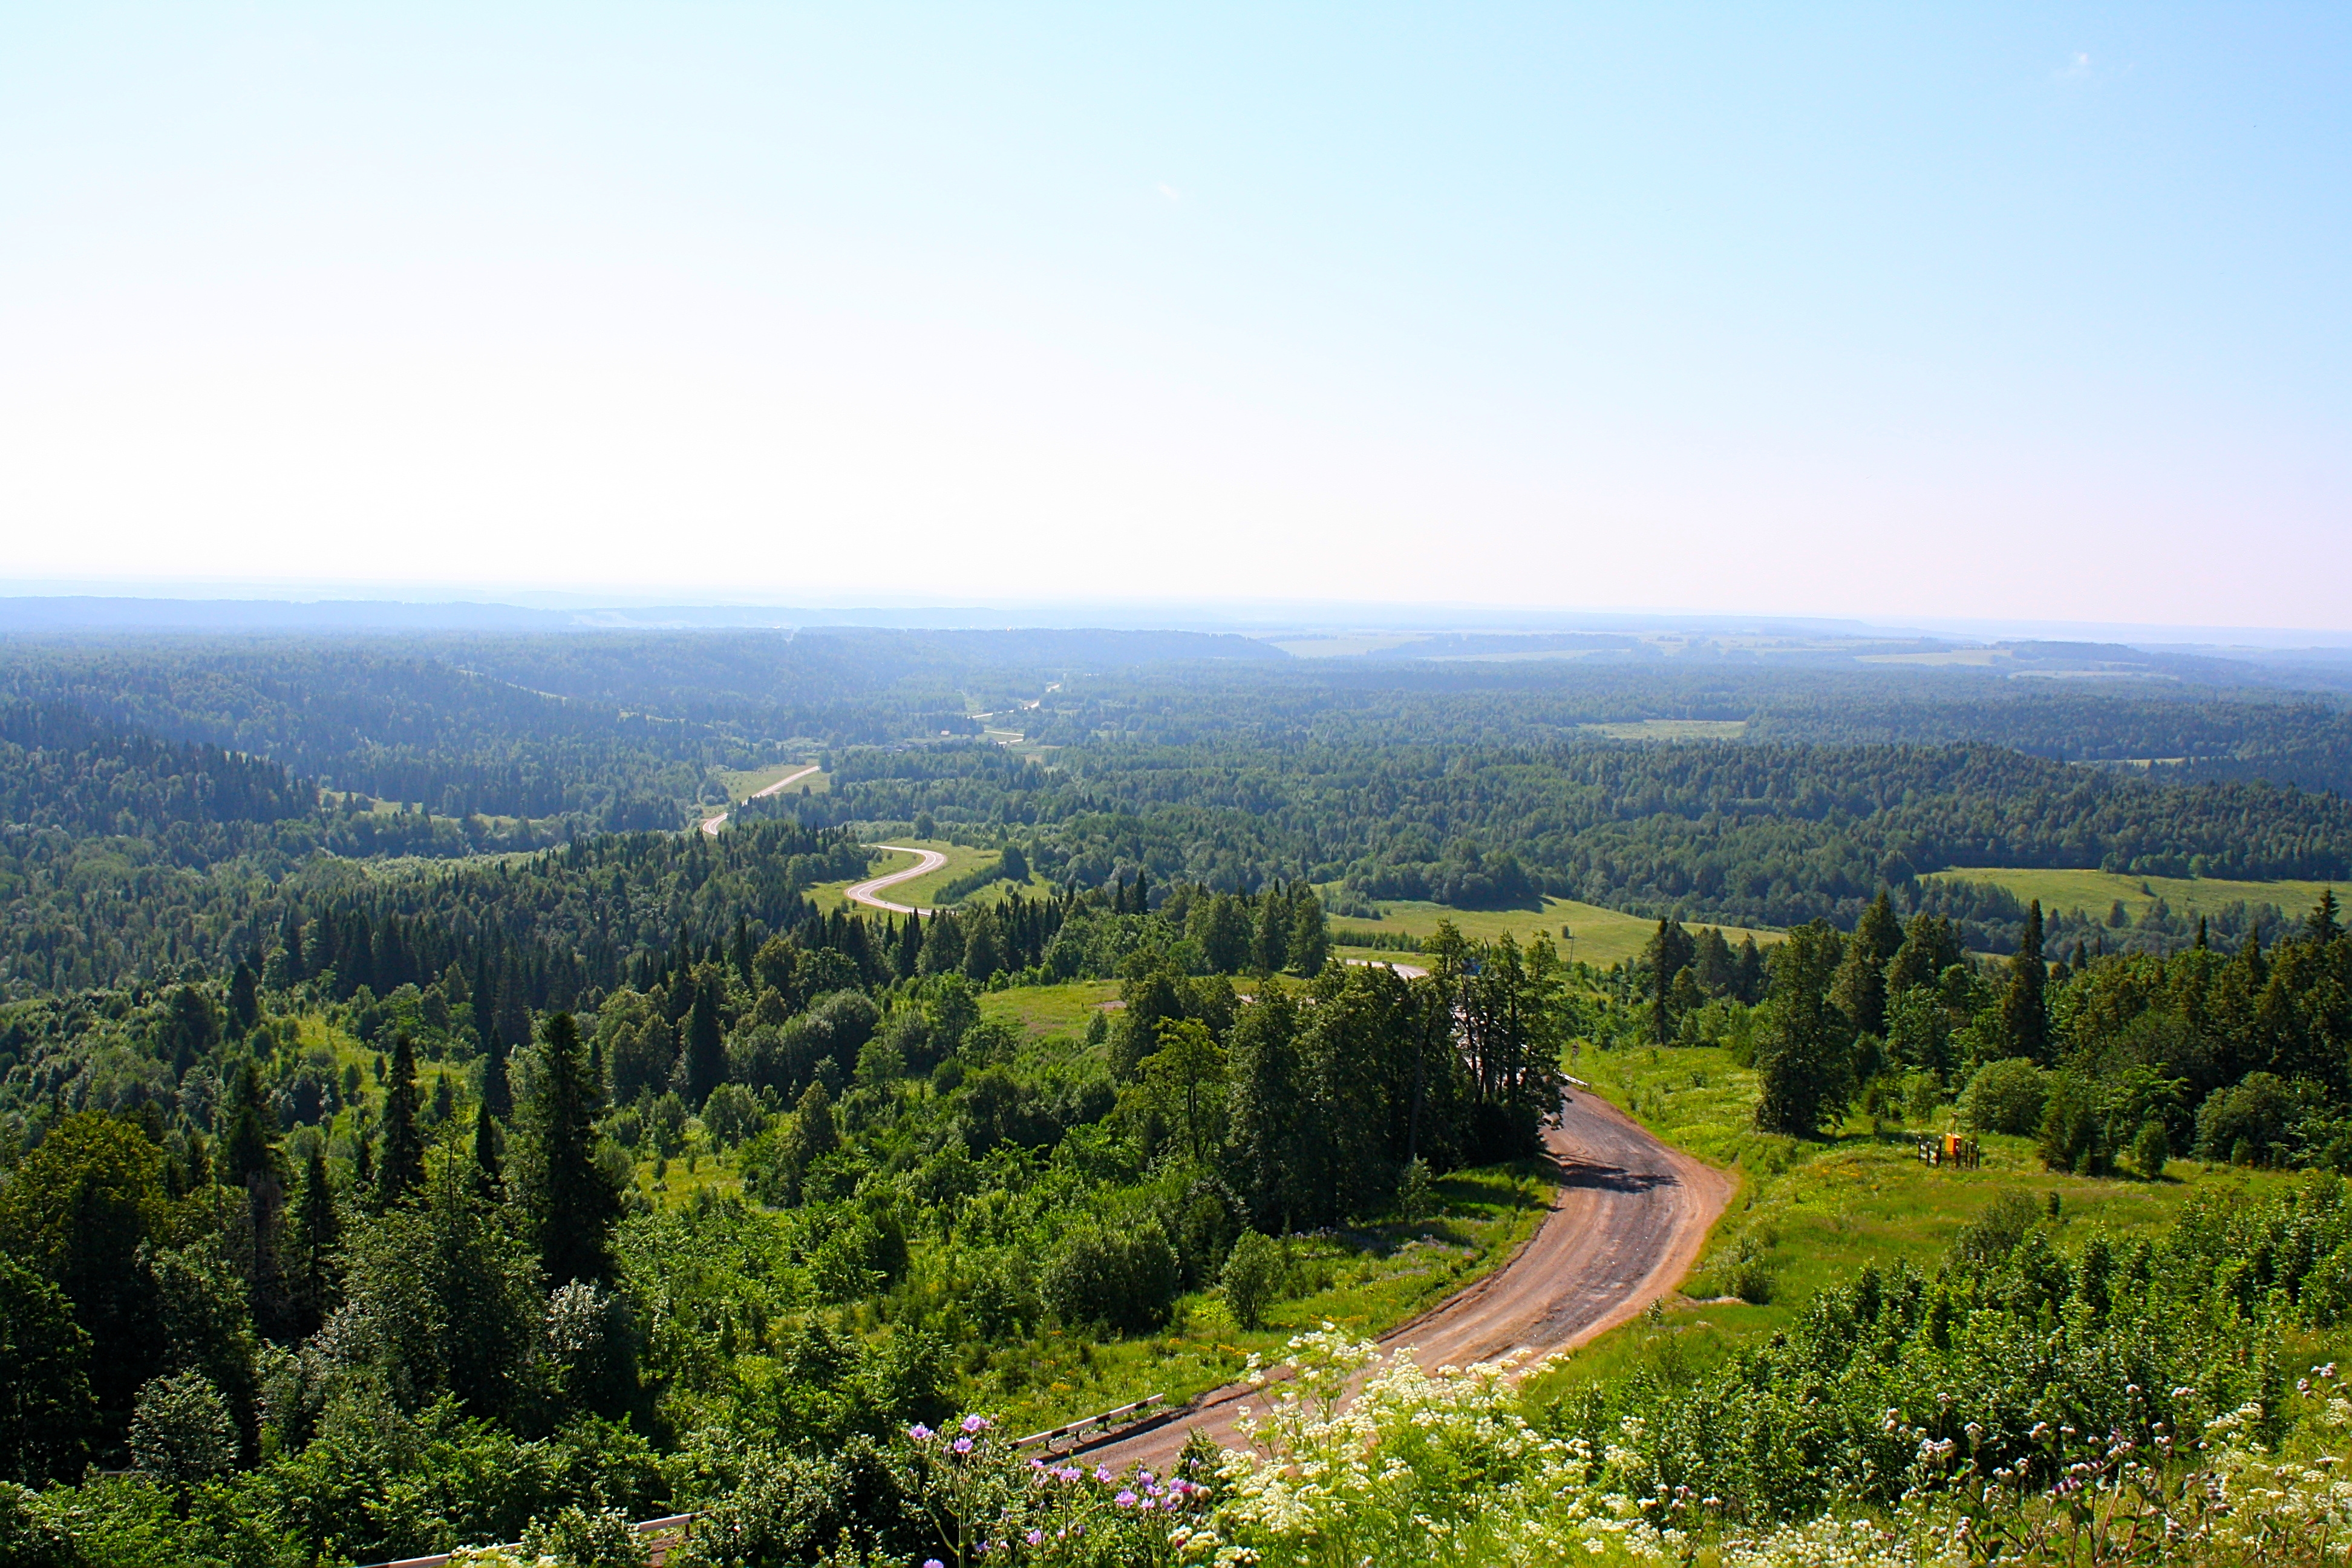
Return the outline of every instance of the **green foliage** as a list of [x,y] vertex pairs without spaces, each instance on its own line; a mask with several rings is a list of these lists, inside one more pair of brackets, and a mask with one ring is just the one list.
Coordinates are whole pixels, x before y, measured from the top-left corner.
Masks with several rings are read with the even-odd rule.
[[1255,1230],[1244,1230],[1235,1240],[1218,1279],[1225,1302],[1236,1323],[1245,1331],[1261,1328],[1265,1308],[1273,1298],[1282,1272],[1281,1256],[1274,1242]]
[[1066,1234],[1042,1272],[1041,1286],[1044,1302],[1066,1323],[1102,1326],[1119,1332],[1139,1333],[1164,1324],[1181,1283],[1179,1259],[1156,1219],[1127,1226],[1082,1226]]
[[168,1486],[184,1488],[227,1471],[237,1457],[236,1428],[221,1392],[199,1372],[189,1371],[153,1380],[140,1390],[130,1429],[130,1450],[134,1466]]
[[1966,1124],[1979,1131],[2030,1135],[2042,1128],[2049,1099],[2048,1073],[2032,1061],[2020,1058],[1986,1062],[1971,1078],[1959,1104]]
[[1771,989],[1756,1037],[1754,1058],[1760,1086],[1755,1121],[1760,1129],[1797,1136],[1815,1136],[1831,1119],[1842,1116],[1853,1089],[1853,1027],[1829,995],[1843,956],[1839,934],[1823,922],[1814,922],[1793,931],[1771,955]]
[[0,1257],[0,1479],[34,1485],[79,1476],[98,1421],[88,1374],[89,1335],[73,1318],[71,1302],[57,1287],[5,1257]]
[[551,1283],[608,1279],[611,1269],[608,1236],[619,1215],[619,1198],[604,1168],[596,1161],[593,1121],[602,1087],[590,1084],[585,1054],[573,1018],[560,1012],[548,1018],[533,1063],[532,1088],[522,1111],[525,1157],[517,1162],[520,1190],[535,1226],[541,1267]]

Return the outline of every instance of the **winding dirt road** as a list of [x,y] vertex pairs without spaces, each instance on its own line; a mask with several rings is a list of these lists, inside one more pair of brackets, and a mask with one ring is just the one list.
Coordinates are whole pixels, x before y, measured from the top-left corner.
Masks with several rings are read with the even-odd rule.
[[881,844],[873,847],[917,855],[919,858],[916,866],[855,884],[845,889],[845,897],[851,901],[887,912],[929,915],[936,911],[883,900],[877,896],[882,889],[925,875],[944,866],[947,858],[942,853],[915,847]]
[[[1465,1365],[1518,1351],[1534,1354],[1579,1345],[1630,1319],[1676,1287],[1696,1260],[1705,1237],[1735,1190],[1730,1176],[1664,1144],[1596,1094],[1573,1094],[1544,1142],[1557,1172],[1550,1211],[1517,1255],[1497,1270],[1380,1338],[1383,1351],[1410,1349],[1423,1366]],[[1233,1426],[1243,1406],[1267,1407],[1267,1393],[1237,1384],[1207,1394],[1159,1426],[1085,1447],[1090,1459],[1117,1470],[1139,1462],[1158,1469],[1171,1463],[1195,1428],[1227,1445],[1237,1440]]]
[[[784,776],[751,795],[748,798],[756,799],[772,795],[779,793],[788,786],[821,770],[821,763],[812,763]],[[706,834],[715,837],[730,813],[721,812],[702,821],[701,829]]]

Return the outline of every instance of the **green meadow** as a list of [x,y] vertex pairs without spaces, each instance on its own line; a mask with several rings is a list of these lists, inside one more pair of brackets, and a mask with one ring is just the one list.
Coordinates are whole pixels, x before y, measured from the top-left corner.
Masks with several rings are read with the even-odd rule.
[[2323,891],[2335,884],[2316,880],[2285,879],[2259,881],[2201,878],[2146,877],[2091,870],[1973,868],[1937,873],[1930,879],[1989,882],[2006,888],[2021,900],[2039,900],[2045,910],[2103,916],[2119,900],[2136,922],[2160,899],[2175,912],[2209,913],[2238,901],[2273,904],[2291,916],[2298,915],[2316,902]]

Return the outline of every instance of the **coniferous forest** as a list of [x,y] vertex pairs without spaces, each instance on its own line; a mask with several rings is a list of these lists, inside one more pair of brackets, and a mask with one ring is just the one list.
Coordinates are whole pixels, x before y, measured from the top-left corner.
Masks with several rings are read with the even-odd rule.
[[[2343,697],[2227,663],[2093,689],[1956,671],[1669,658],[1308,660],[1241,636],[840,632],[17,639],[0,650],[0,1560],[30,1564],[359,1564],[500,1543],[567,1564],[643,1562],[627,1521],[693,1515],[671,1563],[1711,1561],[2092,1561],[2340,1559],[2352,1418],[2332,1357],[2352,1326],[2352,938],[2331,885],[2352,875],[2352,738]],[[1391,1365],[1364,1386],[1370,1340],[1505,1265],[1567,1179],[1545,1142],[1565,1098],[1595,1097],[1727,1174],[1732,1205],[1681,1290],[1576,1357],[1518,1381]],[[1278,1364],[1258,1433],[1137,1473],[1014,1440],[1157,1394],[1176,1403]],[[1647,945],[1604,964],[1572,958],[1549,900],[1641,920]],[[930,882],[850,900],[910,839],[953,857]],[[2148,893],[2137,910],[2022,892],[2062,875]],[[1947,1135],[1983,1165],[1922,1163]]]

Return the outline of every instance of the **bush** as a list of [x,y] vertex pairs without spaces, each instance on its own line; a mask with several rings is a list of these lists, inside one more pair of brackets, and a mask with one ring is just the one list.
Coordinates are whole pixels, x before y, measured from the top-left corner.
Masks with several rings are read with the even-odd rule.
[[1989,1061],[1973,1077],[1962,1099],[1962,1112],[1971,1130],[2021,1135],[2035,1134],[2042,1124],[2047,1096],[2047,1074],[2031,1060],[2020,1058]]
[[1255,1230],[1244,1230],[1234,1243],[1219,1278],[1226,1303],[1239,1328],[1254,1331],[1263,1326],[1265,1307],[1272,1300],[1283,1265],[1276,1244]]
[[217,1388],[200,1373],[190,1371],[152,1380],[139,1390],[130,1429],[129,1443],[134,1467],[173,1485],[190,1485],[230,1469],[237,1456],[236,1430],[226,1403]]
[[2170,1152],[2168,1130],[2161,1117],[2149,1117],[2140,1127],[2132,1145],[2131,1155],[2132,1163],[2143,1176],[2151,1181],[2162,1179]]
[[1165,1322],[1181,1282],[1178,1258],[1158,1222],[1149,1221],[1115,1230],[1088,1225],[1067,1235],[1045,1269],[1042,1291],[1046,1303],[1066,1324],[1100,1324],[1124,1333],[1144,1332]]
[[726,1148],[738,1145],[758,1133],[766,1123],[766,1113],[756,1097],[741,1083],[722,1083],[713,1089],[701,1112],[704,1125],[714,1140]]
[[1723,1276],[1723,1292],[1749,1304],[1765,1305],[1772,1300],[1777,1280],[1777,1271],[1767,1258],[1760,1255],[1743,1255],[1733,1262]]
[[652,1559],[646,1546],[636,1534],[625,1514],[609,1509],[592,1513],[573,1505],[563,1509],[547,1520],[534,1521],[525,1532],[522,1544],[524,1559],[551,1559],[568,1568],[646,1568]]
[[2092,1087],[2072,1073],[2059,1073],[2048,1079],[2048,1093],[2040,1129],[2040,1154],[2047,1169],[2086,1175],[2105,1173],[2110,1160]]
[[2239,1084],[2214,1093],[2200,1110],[2196,1121],[2199,1151],[2208,1159],[2226,1158],[2233,1165],[2268,1165],[2284,1163],[2292,1131],[2305,1109],[2296,1088],[2271,1072],[2250,1073]]

